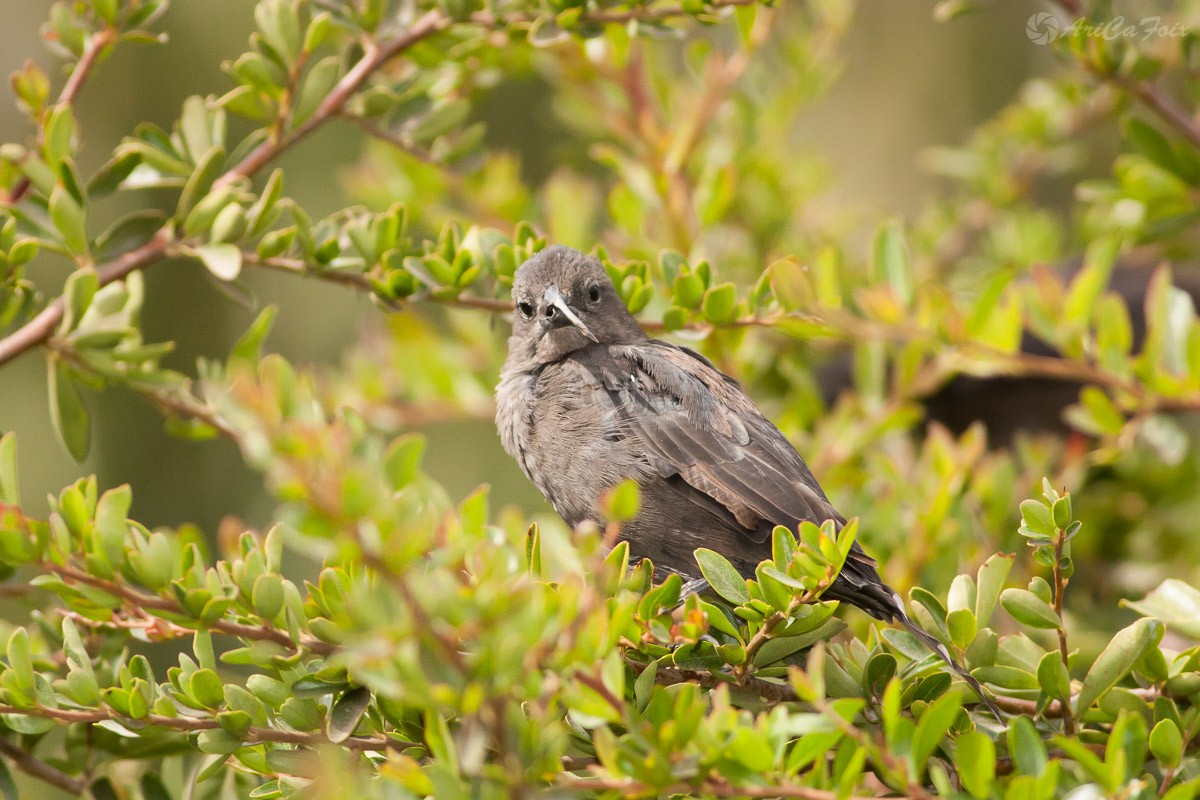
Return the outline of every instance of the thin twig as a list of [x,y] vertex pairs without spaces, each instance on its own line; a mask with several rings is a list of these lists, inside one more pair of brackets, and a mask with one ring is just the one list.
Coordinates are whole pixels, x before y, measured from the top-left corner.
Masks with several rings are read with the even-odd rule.
[[22,772],[57,788],[70,795],[82,796],[87,786],[86,781],[74,777],[40,760],[24,749],[10,742],[6,739],[0,737],[0,754],[8,758]]

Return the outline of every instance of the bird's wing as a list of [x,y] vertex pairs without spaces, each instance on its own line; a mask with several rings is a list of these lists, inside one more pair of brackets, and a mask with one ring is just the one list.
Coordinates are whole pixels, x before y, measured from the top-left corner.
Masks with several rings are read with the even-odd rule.
[[798,453],[776,427],[767,420],[733,380],[726,377],[698,353],[660,342],[653,341],[634,345],[609,347],[606,358],[589,359],[587,365],[608,393],[621,420],[624,435],[637,437],[655,471],[664,479],[676,476],[725,508],[754,542],[764,542],[776,524],[794,528],[802,521],[844,520],[829,502]]

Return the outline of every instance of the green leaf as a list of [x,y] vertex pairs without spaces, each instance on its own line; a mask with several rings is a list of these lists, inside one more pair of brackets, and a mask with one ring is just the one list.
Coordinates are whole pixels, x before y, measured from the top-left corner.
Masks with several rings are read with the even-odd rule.
[[1101,653],[1088,671],[1075,703],[1076,714],[1081,714],[1129,673],[1148,648],[1156,645],[1161,638],[1164,630],[1163,624],[1155,619],[1143,618],[1118,632]]
[[384,468],[385,474],[392,489],[398,491],[408,485],[416,477],[425,448],[425,438],[419,434],[409,434],[398,437],[392,441],[384,455]]
[[302,82],[299,97],[293,111],[293,125],[299,125],[314,113],[336,84],[339,77],[341,60],[339,56],[328,56],[315,64],[305,75]]
[[1121,600],[1121,604],[1129,607],[1146,617],[1154,617],[1161,621],[1170,629],[1176,633],[1196,639],[1200,639],[1200,591],[1184,582],[1173,578],[1164,581],[1140,601]]
[[67,366],[55,355],[50,355],[48,367],[51,418],[54,429],[69,453],[77,461],[82,461],[88,454],[90,442],[90,425],[89,416],[78,387],[71,375]]
[[625,480],[607,492],[602,501],[606,518],[618,522],[625,522],[631,520],[637,515],[640,505],[640,488],[634,480]]
[[1040,500],[1028,499],[1020,502],[1020,509],[1025,526],[1035,533],[1050,539],[1055,533],[1055,528],[1050,508]]
[[958,737],[955,742],[955,761],[962,784],[973,796],[982,800],[991,796],[996,767],[996,752],[994,742],[984,733],[973,731]]
[[51,193],[49,203],[49,212],[52,223],[61,235],[68,250],[74,256],[84,256],[89,252],[84,210],[63,186],[58,186]]
[[0,435],[0,503],[13,506],[20,506],[20,501],[17,466],[16,434],[11,432]]
[[976,624],[980,628],[989,627],[990,618],[1010,572],[1014,559],[1013,555],[997,553],[987,559],[978,571],[976,580],[977,586],[975,609]]
[[954,724],[962,707],[962,700],[957,692],[948,692],[929,705],[919,719],[912,742],[912,757],[918,774],[922,773],[929,758],[936,750],[947,733]]
[[271,330],[278,308],[274,305],[269,305],[260,312],[246,332],[241,336],[230,351],[229,362],[239,361],[251,365],[257,364],[262,354],[262,344]]
[[99,289],[99,281],[96,271],[90,266],[75,270],[66,280],[63,290],[64,313],[58,329],[60,335],[74,330],[79,324]]
[[257,614],[267,621],[274,620],[284,605],[284,592],[282,578],[276,573],[264,572],[255,580],[252,590],[252,603]]
[[1046,768],[1049,761],[1046,749],[1032,721],[1027,717],[1021,716],[1014,719],[1007,732],[1007,740],[1010,756],[1017,771],[1024,775],[1040,776]]
[[0,761],[0,797],[3,800],[20,800],[20,794],[15,779],[5,761]]
[[450,100],[437,106],[420,120],[411,130],[410,135],[413,141],[417,143],[425,143],[461,125],[466,119],[470,112],[470,104],[465,100]]
[[100,198],[108,195],[117,189],[142,161],[140,153],[136,151],[126,151],[117,155],[98,170],[87,184],[87,192],[93,198]]
[[224,700],[224,690],[222,682],[216,672],[211,669],[204,668],[195,670],[190,677],[188,687],[190,696],[199,703],[207,708],[213,709],[221,706]]
[[371,700],[371,691],[365,687],[358,687],[345,691],[334,704],[329,714],[326,733],[331,742],[338,743],[343,742],[352,735]]
[[709,289],[705,294],[702,303],[702,312],[705,318],[710,322],[718,325],[731,323],[736,317],[736,287],[731,283],[723,283]]
[[715,592],[729,602],[738,605],[746,604],[750,599],[745,580],[726,558],[714,551],[704,548],[700,548],[694,551],[694,555],[704,577]]
[[10,669],[15,679],[16,684],[26,693],[32,695],[35,687],[35,675],[33,666],[32,653],[28,633],[24,627],[18,627],[13,629],[7,642],[6,654]]
[[1181,760],[1183,752],[1183,739],[1179,728],[1172,719],[1163,719],[1158,722],[1150,733],[1149,742],[1150,751],[1159,762],[1165,766],[1172,769],[1178,766]]
[[240,273],[242,262],[242,255],[240,249],[234,244],[208,244],[199,246],[192,251],[202,262],[207,269],[217,278],[224,281],[231,281],[237,278]]
[[225,158],[225,150],[219,146],[213,146],[205,153],[188,179],[178,201],[175,218],[181,221],[186,220],[193,208],[208,195],[215,181],[221,172]]
[[1046,602],[1030,591],[1021,589],[1006,589],[1001,593],[1000,601],[1007,612],[1019,623],[1038,629],[1056,629],[1061,627],[1062,623],[1058,615]]
[[908,247],[900,223],[894,220],[885,223],[877,229],[873,243],[870,265],[870,274],[873,282],[885,284],[891,288],[904,307],[911,304],[914,292],[914,286],[909,259]]
[[1037,678],[1042,690],[1048,697],[1064,702],[1068,702],[1070,698],[1070,677],[1066,667],[1062,662],[1060,653],[1052,651],[1047,653],[1040,659],[1037,670]]

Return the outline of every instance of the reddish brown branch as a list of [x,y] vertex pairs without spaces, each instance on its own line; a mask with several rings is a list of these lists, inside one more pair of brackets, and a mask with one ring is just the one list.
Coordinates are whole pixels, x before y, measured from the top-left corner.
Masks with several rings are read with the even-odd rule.
[[[98,578],[72,566],[67,565],[45,564],[45,568],[58,574],[65,579],[92,586],[118,597],[134,608],[187,616],[187,614],[177,602],[164,597],[141,592],[125,584]],[[299,642],[294,641],[286,632],[272,627],[251,625],[222,619],[202,627],[220,633],[242,639],[274,642],[291,651],[305,650],[318,655],[330,655],[336,650],[335,646],[309,636],[302,637]]]
[[298,126],[276,139],[263,142],[216,182],[217,186],[225,185],[244,177],[253,175],[329,119],[339,114],[345,105],[374,72],[394,57],[419,41],[449,27],[452,21],[440,10],[435,9],[427,12],[402,34],[385,43],[368,42],[363,57],[343,76],[310,117]]

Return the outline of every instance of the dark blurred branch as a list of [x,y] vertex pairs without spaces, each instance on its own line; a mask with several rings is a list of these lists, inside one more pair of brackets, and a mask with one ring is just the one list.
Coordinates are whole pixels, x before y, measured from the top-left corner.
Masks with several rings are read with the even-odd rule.
[[1147,80],[1138,80],[1123,76],[1113,75],[1101,75],[1102,78],[1112,81],[1153,111],[1165,122],[1188,140],[1195,148],[1200,149],[1200,127],[1197,123],[1196,118],[1163,91],[1157,83]]
[[[103,52],[115,39],[118,32],[110,27],[105,27],[87,40],[83,53],[77,61],[57,99],[55,105],[61,105],[73,103]],[[22,177],[11,189],[7,198],[9,204],[19,203],[26,195],[31,187],[31,183],[28,177]],[[38,142],[43,140],[44,129],[38,128]]]
[[0,754],[7,758],[22,772],[57,788],[70,795],[82,796],[88,785],[84,780],[74,777],[38,759],[21,747],[10,742],[6,739],[0,737]]

